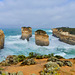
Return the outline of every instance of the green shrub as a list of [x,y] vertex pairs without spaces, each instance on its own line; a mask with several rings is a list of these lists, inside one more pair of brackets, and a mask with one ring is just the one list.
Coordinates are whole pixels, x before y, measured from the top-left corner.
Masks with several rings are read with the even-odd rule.
[[71,67],[73,63],[70,61],[64,61],[64,64],[70,67]]
[[55,56],[54,55],[54,53],[50,53],[52,54],[48,54],[48,58]]
[[25,60],[26,57],[23,55],[18,55],[18,61],[20,62],[24,60]]
[[58,55],[54,56],[59,59],[64,59],[62,56]]
[[43,59],[45,57],[42,55],[38,55],[37,54],[36,59]]
[[50,59],[49,57],[47,61],[50,61],[55,62],[60,60],[55,57],[50,57]]
[[61,67],[65,64],[61,61],[56,61],[57,64]]
[[5,70],[2,68],[0,68],[0,70]]
[[21,66],[26,65],[32,65],[36,64],[35,60],[32,58],[30,59],[25,59],[21,64]]

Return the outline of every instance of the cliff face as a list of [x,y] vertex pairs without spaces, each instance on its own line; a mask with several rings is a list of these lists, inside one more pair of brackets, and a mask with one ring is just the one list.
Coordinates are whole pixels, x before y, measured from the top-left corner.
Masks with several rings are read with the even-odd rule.
[[75,45],[75,35],[69,34],[69,32],[63,32],[61,28],[61,30],[59,30],[55,28],[54,30],[53,28],[53,36],[55,36],[59,38],[59,40],[72,45]]
[[32,28],[30,27],[22,27],[21,30],[22,34],[21,39],[23,40],[27,39],[28,42],[29,40],[29,38],[32,37]]
[[49,37],[46,32],[41,30],[37,30],[35,33],[35,41],[36,45],[44,46],[48,46],[49,44]]
[[0,49],[3,49],[4,47],[4,42],[5,36],[2,30],[0,30]]

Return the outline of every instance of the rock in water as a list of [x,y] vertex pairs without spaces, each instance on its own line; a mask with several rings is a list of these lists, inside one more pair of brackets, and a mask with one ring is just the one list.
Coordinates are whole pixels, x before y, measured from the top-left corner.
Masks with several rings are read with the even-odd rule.
[[22,27],[21,30],[22,34],[21,39],[23,40],[27,39],[25,40],[29,41],[29,38],[32,37],[32,28],[30,27]]
[[41,30],[37,30],[36,32],[35,30],[35,41],[36,45],[44,46],[48,46],[49,44],[49,37],[45,31]]
[[3,31],[1,29],[0,31],[0,49],[3,49],[4,48],[4,44],[5,36]]

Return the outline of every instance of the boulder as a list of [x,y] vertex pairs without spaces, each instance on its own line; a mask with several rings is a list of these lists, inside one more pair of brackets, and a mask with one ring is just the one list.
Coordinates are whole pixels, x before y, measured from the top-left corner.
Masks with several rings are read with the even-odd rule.
[[21,30],[22,34],[21,39],[23,40],[27,39],[25,40],[29,41],[29,38],[32,37],[32,28],[30,27],[22,27]]
[[3,49],[4,48],[4,44],[5,36],[3,31],[1,29],[0,31],[0,49]]
[[49,44],[49,37],[45,31],[41,30],[37,30],[36,32],[35,30],[35,41],[36,45],[44,46],[48,46]]

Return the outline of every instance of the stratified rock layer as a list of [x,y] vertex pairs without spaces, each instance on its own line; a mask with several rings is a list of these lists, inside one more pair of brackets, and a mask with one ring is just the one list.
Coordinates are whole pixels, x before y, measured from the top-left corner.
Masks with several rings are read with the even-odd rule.
[[21,39],[23,40],[27,39],[28,42],[29,40],[29,38],[32,37],[32,28],[30,27],[22,27],[21,30],[22,34]]
[[53,31],[53,36],[55,36],[59,38],[59,40],[68,44],[75,45],[75,35],[73,34],[68,33],[70,32],[65,32],[61,29],[59,30],[56,28],[54,28]]
[[0,49],[3,49],[4,47],[4,40],[5,36],[3,31],[1,29],[0,31]]
[[36,45],[44,46],[48,46],[49,44],[49,37],[45,31],[41,30],[37,30],[35,33],[35,41]]

